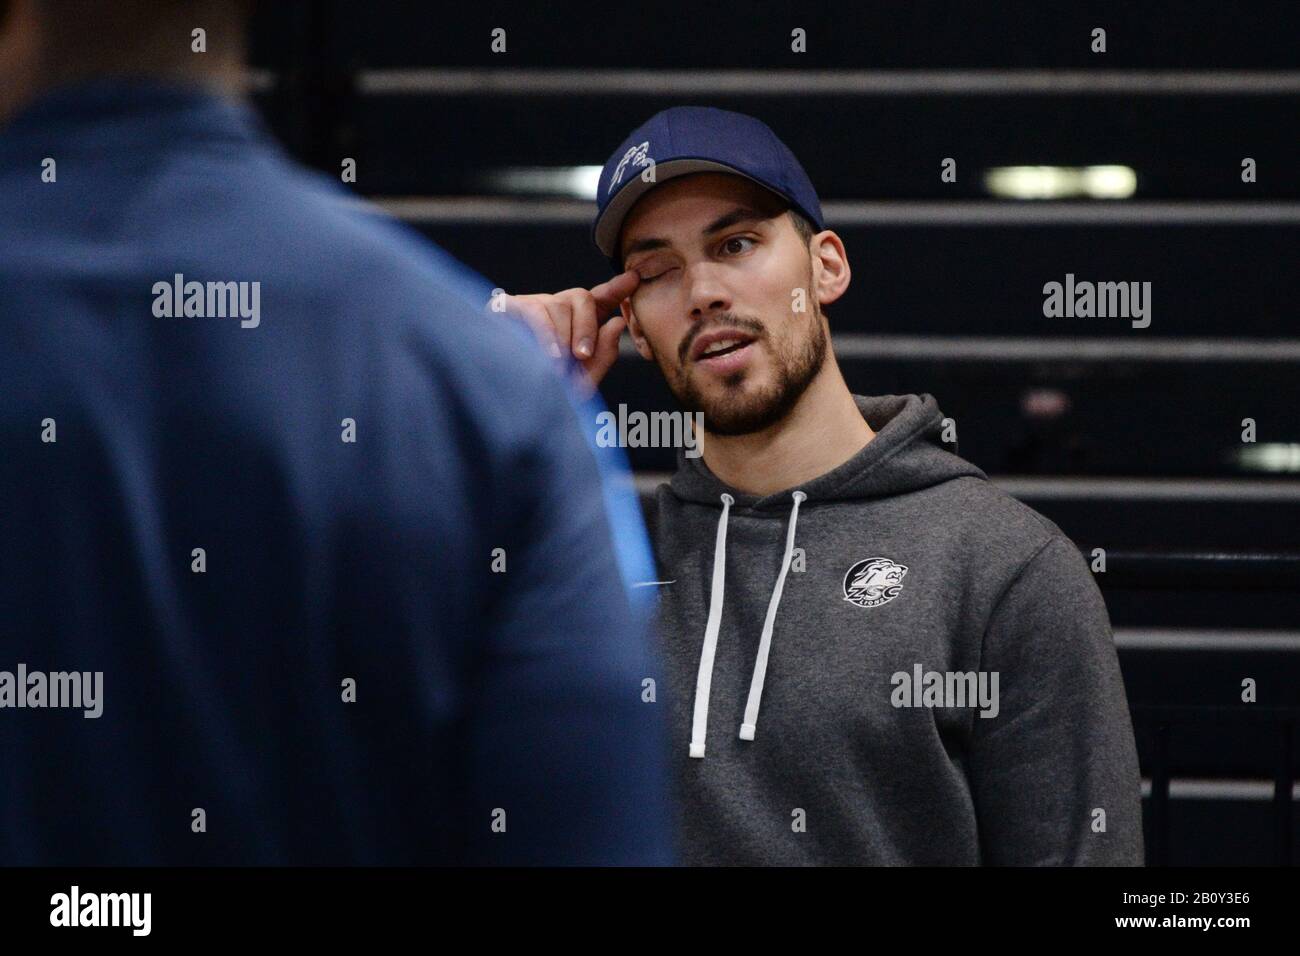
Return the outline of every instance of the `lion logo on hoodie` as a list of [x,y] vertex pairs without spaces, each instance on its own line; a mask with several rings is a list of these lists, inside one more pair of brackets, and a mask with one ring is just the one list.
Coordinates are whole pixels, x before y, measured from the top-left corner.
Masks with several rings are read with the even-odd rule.
[[877,607],[895,598],[901,590],[903,579],[909,569],[885,557],[874,557],[857,562],[847,572],[843,585],[846,601],[865,608]]

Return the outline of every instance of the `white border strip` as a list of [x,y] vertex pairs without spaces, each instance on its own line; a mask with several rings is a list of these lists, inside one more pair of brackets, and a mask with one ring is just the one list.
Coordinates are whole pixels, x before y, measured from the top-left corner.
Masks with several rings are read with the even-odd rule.
[[[977,227],[1053,225],[1141,226],[1234,225],[1241,226],[1300,225],[1300,202],[1191,200],[1132,202],[1124,200],[1043,201],[987,200],[951,201],[828,201],[822,207],[828,226],[966,226]],[[411,224],[591,225],[596,209],[592,201],[573,199],[525,199],[506,197],[475,196],[471,197],[397,197],[372,199],[374,206]]]
[[[990,475],[990,482],[1015,498],[1035,500],[1144,500],[1169,501],[1300,502],[1300,481],[1212,479],[1120,478],[1049,478],[1030,476]],[[634,487],[639,494],[653,494],[660,485],[671,480],[672,472],[643,471],[633,474]]]
[[639,69],[463,69],[395,68],[363,70],[358,75],[358,89],[366,95],[472,96],[499,95],[536,96],[624,96],[723,95],[734,96],[873,95],[1139,95],[1292,95],[1300,92],[1300,71],[1196,70],[883,70],[723,69],[719,70]]
[[[1244,362],[1287,363],[1300,361],[1300,339],[1174,338],[1143,337],[1135,334],[1133,338],[1052,336],[1041,338],[870,335],[858,333],[835,333],[832,339],[835,354],[839,360],[904,361],[1078,362],[1082,361],[1183,362]],[[636,354],[635,346],[626,338],[620,342],[620,356],[630,357]]]
[[1086,477],[1082,478],[1054,478],[1030,476],[991,475],[990,480],[998,487],[1013,497],[1036,500],[1139,500],[1184,502],[1197,501],[1264,502],[1300,502],[1300,480],[1125,478]]
[[[1270,801],[1274,798],[1275,784],[1270,780],[1225,780],[1206,778],[1171,778],[1169,782],[1169,799],[1204,800]],[[1152,779],[1144,776],[1141,781],[1141,796],[1147,799],[1152,794]],[[1300,800],[1300,781],[1293,783],[1292,800]]]
[[1176,200],[1164,201],[1086,200],[1069,202],[1057,201],[1016,200],[923,201],[831,201],[822,208],[829,226],[966,226],[983,227],[1007,225],[1092,225],[1102,226],[1241,225],[1247,226],[1300,224],[1300,203],[1283,201]]
[[582,224],[589,227],[595,217],[595,202],[572,199],[523,199],[503,197],[396,197],[392,198],[373,198],[367,201],[385,213],[415,225],[455,224],[560,225]]
[[1135,628],[1113,628],[1113,634],[1117,648],[1125,650],[1154,651],[1208,651],[1231,652],[1262,651],[1300,651],[1300,631],[1276,631],[1233,629]]
[[[1300,360],[1300,339],[1182,338],[1143,336],[1135,332],[1131,338],[1050,336],[1039,338],[1015,337],[870,335],[858,333],[841,333],[833,335],[834,350],[838,358],[881,360],[1062,361],[1269,362],[1291,362]],[[1128,324],[1120,319],[1120,327]]]

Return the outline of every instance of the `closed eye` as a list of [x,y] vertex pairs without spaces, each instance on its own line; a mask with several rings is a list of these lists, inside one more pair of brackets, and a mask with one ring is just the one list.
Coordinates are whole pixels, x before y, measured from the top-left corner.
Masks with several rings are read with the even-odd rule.
[[640,280],[641,284],[648,284],[656,281],[663,276],[672,271],[673,267],[652,276],[644,277]]

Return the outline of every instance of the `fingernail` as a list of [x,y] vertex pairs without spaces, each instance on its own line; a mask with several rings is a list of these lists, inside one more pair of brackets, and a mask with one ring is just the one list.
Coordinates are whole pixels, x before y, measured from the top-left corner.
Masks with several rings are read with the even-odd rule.
[[578,344],[577,349],[577,354],[581,357],[585,358],[590,356],[592,352],[592,344],[590,338],[582,338]]
[[561,350],[557,342],[553,341],[549,345],[549,350],[551,357],[558,359],[562,354]]

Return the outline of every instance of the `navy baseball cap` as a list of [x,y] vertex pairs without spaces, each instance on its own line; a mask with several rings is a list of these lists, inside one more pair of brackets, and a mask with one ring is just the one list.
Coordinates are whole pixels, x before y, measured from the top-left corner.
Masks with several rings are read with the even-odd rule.
[[599,177],[596,218],[591,231],[596,246],[618,268],[618,241],[623,221],[637,200],[656,185],[675,177],[697,172],[714,171],[741,175],[784,198],[819,230],[825,229],[819,199],[806,173],[790,149],[762,121],[740,113],[708,107],[682,106],[660,111],[629,135],[607,161]]

